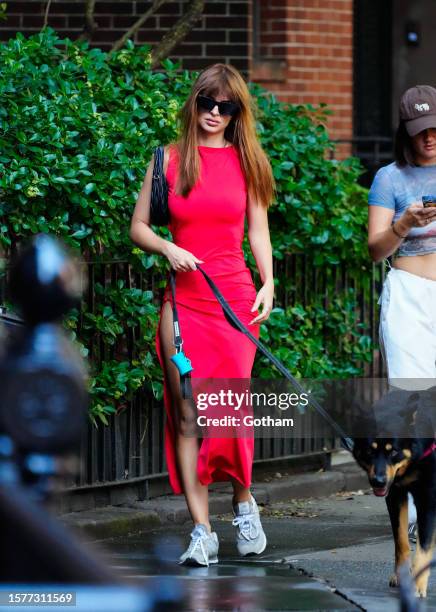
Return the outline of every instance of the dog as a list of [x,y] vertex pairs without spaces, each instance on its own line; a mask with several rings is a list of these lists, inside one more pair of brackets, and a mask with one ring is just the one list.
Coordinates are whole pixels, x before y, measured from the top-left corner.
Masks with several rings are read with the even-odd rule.
[[[408,492],[412,495],[417,511],[417,522],[418,534],[416,550],[412,565],[412,571],[415,576],[432,560],[436,526],[436,452],[434,420],[436,397],[436,387],[428,391],[416,392],[392,391],[373,406],[373,418],[365,423],[365,437],[354,437],[353,455],[359,465],[367,472],[370,485],[376,496],[385,497],[395,543],[395,573],[390,577],[389,586],[394,587],[399,585],[399,569],[402,564],[410,562],[410,548],[408,534]],[[416,596],[426,597],[430,571],[426,569],[416,580]],[[359,419],[359,427],[363,427],[363,422]]]

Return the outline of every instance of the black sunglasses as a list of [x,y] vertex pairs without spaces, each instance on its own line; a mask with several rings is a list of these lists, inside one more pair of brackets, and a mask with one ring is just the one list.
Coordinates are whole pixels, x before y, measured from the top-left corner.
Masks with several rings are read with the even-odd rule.
[[226,115],[233,116],[237,114],[240,110],[240,106],[234,102],[226,101],[217,102],[214,98],[202,95],[197,95],[197,107],[205,110],[210,111],[217,106],[219,111],[220,115]]

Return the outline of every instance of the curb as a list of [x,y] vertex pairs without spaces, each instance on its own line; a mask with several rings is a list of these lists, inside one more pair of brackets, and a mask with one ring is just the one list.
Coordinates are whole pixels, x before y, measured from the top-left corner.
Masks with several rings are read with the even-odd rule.
[[[59,518],[66,526],[98,540],[137,534],[163,525],[182,524],[191,519],[183,496],[164,496],[150,500],[133,502],[127,506],[110,506],[88,511],[76,512],[60,515]],[[274,479],[270,482],[254,483],[252,489],[258,503],[266,505],[297,499],[328,496],[340,492],[368,488],[368,478],[355,463],[345,463],[329,471],[299,474]],[[232,495],[221,485],[218,489],[210,492],[209,500],[210,514],[215,515],[230,512]]]

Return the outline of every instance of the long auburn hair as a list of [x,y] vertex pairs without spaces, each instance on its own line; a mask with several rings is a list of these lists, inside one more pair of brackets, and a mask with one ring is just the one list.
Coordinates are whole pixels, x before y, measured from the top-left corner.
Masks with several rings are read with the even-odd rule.
[[223,93],[228,96],[230,100],[239,104],[240,110],[238,114],[232,118],[224,134],[225,138],[235,146],[239,154],[241,165],[245,178],[249,197],[266,207],[270,205],[274,196],[274,180],[270,163],[258,140],[256,133],[252,99],[245,81],[237,70],[229,65],[217,63],[208,67],[201,72],[193,86],[191,93],[180,112],[181,130],[177,146],[179,158],[179,173],[176,188],[176,192],[186,197],[195,185],[199,177],[200,167],[200,157],[198,151],[198,121],[197,98],[198,94],[214,97]]

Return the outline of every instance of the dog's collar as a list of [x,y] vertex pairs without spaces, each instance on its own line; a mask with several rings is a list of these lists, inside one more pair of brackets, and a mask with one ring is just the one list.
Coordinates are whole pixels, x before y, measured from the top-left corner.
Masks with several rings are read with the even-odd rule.
[[420,458],[420,460],[425,458],[430,455],[435,451],[436,451],[436,441],[433,441],[433,442],[426,450],[422,455]]

